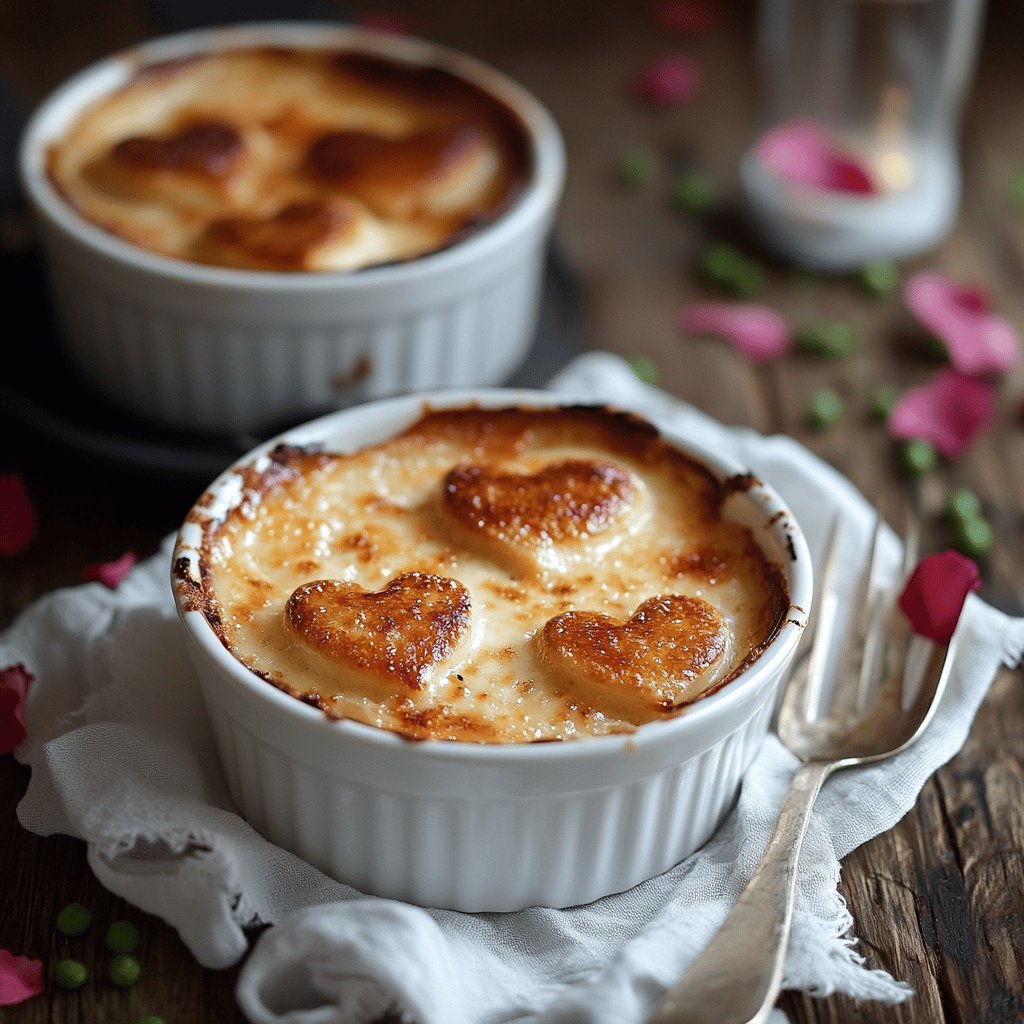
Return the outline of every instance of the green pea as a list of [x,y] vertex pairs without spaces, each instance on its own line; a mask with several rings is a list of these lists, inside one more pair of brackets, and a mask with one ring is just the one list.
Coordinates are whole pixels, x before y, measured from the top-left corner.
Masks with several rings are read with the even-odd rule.
[[981,501],[975,493],[967,488],[958,488],[948,496],[945,506],[945,513],[947,520],[951,525],[955,525],[961,521],[982,518],[982,508]]
[[74,990],[82,987],[88,979],[88,970],[82,962],[72,959],[61,959],[56,962],[54,969],[54,980],[59,987],[70,990]]
[[982,516],[960,520],[954,525],[952,530],[954,547],[966,556],[975,560],[981,560],[988,556],[992,549],[994,538],[992,527]]
[[1024,214],[1024,170],[1020,170],[1014,177],[1010,185],[1009,192],[1009,197],[1011,202],[1016,208],[1018,212]]
[[811,324],[801,329],[796,336],[796,344],[799,349],[810,354],[827,358],[839,358],[847,356],[856,350],[859,344],[859,335],[856,327],[848,322],[839,321]]
[[901,464],[905,472],[912,477],[922,477],[932,472],[938,466],[938,453],[933,444],[922,439],[916,439],[905,442],[901,447],[900,454]]
[[828,389],[823,389],[813,393],[809,398],[806,411],[807,422],[810,427],[817,430],[827,430],[841,419],[843,412],[843,403],[841,398],[835,391]]
[[863,291],[872,297],[881,298],[892,296],[898,291],[900,283],[900,273],[896,264],[890,261],[877,261],[866,264],[858,271],[857,280]]
[[107,930],[105,942],[108,950],[114,953],[130,953],[138,946],[140,935],[135,925],[127,921],[118,921],[111,924]]
[[744,256],[737,249],[723,243],[717,243],[708,247],[701,255],[699,262],[699,268],[702,274],[711,282],[717,284],[727,284],[734,278],[737,273],[741,273],[746,261]]
[[650,385],[656,385],[660,377],[660,373],[656,365],[651,359],[641,356],[636,356],[629,359],[629,363],[636,377],[643,382]]
[[885,422],[899,399],[901,391],[890,385],[884,385],[876,390],[871,399],[869,409],[870,418],[876,422]]
[[90,910],[80,903],[74,902],[64,907],[59,913],[56,920],[57,931],[67,936],[79,936],[89,929],[92,919],[92,914]]
[[766,284],[766,275],[762,266],[755,261],[749,259],[732,246],[724,243],[716,243],[705,250],[701,255],[698,262],[698,268],[702,276],[711,283],[740,297],[750,298],[762,291]]
[[760,295],[765,289],[767,282],[767,277],[762,267],[752,261],[747,261],[744,265],[734,276],[729,286],[730,290],[739,298],[749,299]]
[[127,988],[137,984],[141,974],[141,967],[137,959],[127,954],[119,954],[112,959],[109,966],[109,979],[118,987]]
[[617,178],[622,184],[634,187],[642,187],[648,185],[658,173],[659,161],[655,153],[648,149],[638,147],[623,152],[617,159],[615,166],[615,173]]
[[707,175],[700,172],[689,172],[676,179],[671,188],[671,202],[675,209],[684,214],[691,215],[705,214],[714,208],[718,200],[717,188],[713,180]]

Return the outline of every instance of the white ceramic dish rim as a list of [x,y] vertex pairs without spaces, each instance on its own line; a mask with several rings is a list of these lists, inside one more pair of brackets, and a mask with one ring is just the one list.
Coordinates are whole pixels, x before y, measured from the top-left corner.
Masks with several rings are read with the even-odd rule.
[[[242,699],[257,701],[310,728],[335,731],[348,744],[371,746],[438,760],[492,765],[547,765],[617,756],[624,750],[639,751],[649,746],[678,742],[681,760],[687,753],[684,739],[708,719],[721,719],[793,652],[805,625],[812,595],[811,557],[799,525],[776,490],[756,476],[744,493],[759,509],[780,550],[792,552],[785,569],[791,604],[781,629],[757,659],[720,690],[695,702],[673,718],[643,724],[631,733],[587,737],[561,743],[479,744],[440,740],[416,740],[360,722],[334,719],[276,688],[243,666],[225,647],[201,611],[184,609],[177,579],[171,576],[178,613],[183,625],[222,679],[230,682]],[[223,495],[238,481],[237,469],[251,465],[279,444],[299,445],[324,444],[332,451],[354,450],[397,433],[420,415],[424,408],[438,409],[474,404],[482,407],[579,405],[585,403],[555,392],[512,389],[465,389],[423,393],[382,400],[328,414],[267,441],[229,467],[206,490],[196,506],[202,513],[204,498]],[[666,439],[703,463],[722,480],[749,473],[742,465],[685,440],[660,425],[658,429]],[[373,417],[387,426],[351,447],[335,443],[345,419]],[[188,523],[179,534],[172,563],[176,567],[183,556],[196,566],[197,545],[184,537]]]
[[[32,114],[19,145],[18,164],[23,185],[38,210],[69,235],[112,260],[184,283],[211,288],[275,289],[284,292],[367,290],[378,286],[393,287],[399,278],[406,283],[483,259],[519,233],[522,223],[531,223],[554,205],[561,193],[565,171],[564,147],[558,126],[543,105],[523,87],[498,70],[462,52],[426,40],[381,33],[352,26],[307,22],[251,23],[167,35],[115,53],[81,70],[55,89]],[[136,70],[151,63],[210,52],[261,45],[289,46],[304,49],[347,47],[413,65],[442,68],[483,89],[504,104],[519,118],[527,134],[532,161],[530,177],[519,197],[493,221],[450,246],[410,260],[348,271],[295,273],[214,267],[155,254],[101,229],[79,214],[57,191],[46,172],[46,150],[84,106],[124,84]]]

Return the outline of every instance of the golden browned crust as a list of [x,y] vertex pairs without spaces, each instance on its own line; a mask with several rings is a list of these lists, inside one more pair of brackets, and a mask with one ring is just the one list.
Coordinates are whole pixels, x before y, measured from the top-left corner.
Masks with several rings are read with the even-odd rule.
[[534,547],[586,537],[605,531],[635,498],[636,487],[629,473],[614,465],[590,460],[572,459],[551,464],[532,474],[503,473],[489,466],[461,465],[452,469],[443,480],[443,503],[446,513],[464,527],[494,541],[515,546]]
[[725,652],[727,643],[722,616],[706,601],[681,594],[652,597],[641,604],[627,621],[616,620],[607,615],[571,610],[547,620],[537,638],[543,660],[566,678],[599,691],[602,706],[620,709],[644,704],[653,712],[667,711],[694,698],[694,680]]
[[379,592],[367,592],[361,587],[335,580],[317,580],[298,587],[288,600],[284,613],[289,630],[301,641],[336,664],[386,680],[395,680],[408,689],[419,689],[426,672],[452,653],[468,630],[471,604],[468,590],[458,581],[412,571],[398,576]]
[[360,200],[380,216],[403,218],[428,209],[431,189],[463,171],[468,172],[473,162],[486,159],[486,137],[472,125],[426,129],[406,137],[390,138],[365,131],[340,131],[326,133],[314,141],[308,153],[307,166],[314,179],[324,186]]
[[[476,86],[440,69],[409,68],[397,61],[345,52],[264,47],[224,51],[140,69],[125,85],[87,107],[47,152],[47,171],[59,193],[86,218],[103,229],[160,254],[195,262],[280,271],[343,270],[413,258],[443,248],[498,216],[521,191],[530,169],[526,131],[514,112]],[[316,227],[301,231],[293,225],[299,209]],[[360,224],[361,231],[339,229],[340,209],[348,226]]]
[[225,177],[244,150],[243,138],[231,125],[218,121],[205,121],[181,127],[176,133],[165,136],[130,136],[116,143],[109,152],[113,160],[134,170],[163,170],[201,174],[213,177]]
[[599,407],[425,409],[420,419],[387,441],[347,454],[279,447],[262,467],[242,469],[241,501],[222,521],[208,525],[200,560],[207,617],[227,648],[266,680],[334,717],[349,717],[413,737],[486,742],[543,741],[626,731],[718,690],[758,657],[783,624],[790,604],[783,572],[763,555],[750,530],[722,518],[722,507],[735,488],[661,438],[646,421]]
[[197,244],[208,262],[228,266],[262,269],[302,269],[314,251],[353,235],[357,231],[362,211],[357,205],[339,199],[329,201],[313,200],[290,204],[269,217],[233,216],[212,220]]

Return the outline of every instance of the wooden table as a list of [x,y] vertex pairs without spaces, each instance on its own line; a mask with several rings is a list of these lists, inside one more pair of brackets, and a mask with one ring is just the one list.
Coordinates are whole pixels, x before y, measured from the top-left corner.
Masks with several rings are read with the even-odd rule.
[[[694,167],[711,172],[727,194],[735,194],[735,163],[749,135],[755,103],[749,9],[737,7],[721,29],[694,40],[674,40],[656,27],[642,6],[527,1],[484,4],[432,1],[387,8],[412,14],[428,36],[481,55],[520,79],[547,103],[565,130],[570,170],[557,235],[580,284],[587,345],[654,360],[665,388],[727,422],[792,434],[839,468],[892,517],[911,499],[927,513],[929,549],[949,546],[938,509],[954,484],[975,487],[996,530],[997,549],[984,568],[983,597],[1019,615],[1024,604],[1024,429],[1012,410],[1024,390],[1020,369],[1002,385],[999,424],[964,460],[912,487],[897,469],[892,442],[867,418],[867,395],[876,383],[920,383],[935,370],[913,344],[909,321],[898,300],[871,301],[847,279],[809,282],[772,263],[767,300],[799,323],[818,318],[846,319],[861,327],[866,343],[856,356],[837,362],[794,356],[755,370],[717,341],[683,338],[675,327],[678,310],[712,294],[693,271],[695,259],[710,239],[736,235],[730,216],[691,220],[672,212],[666,199],[671,171]],[[1001,673],[960,754],[927,784],[914,810],[897,827],[854,852],[843,864],[842,885],[867,962],[911,983],[918,995],[897,1008],[788,994],[780,1002],[795,1022],[1007,1022],[1024,1020],[1024,857],[1024,690],[1019,673]],[[127,1021],[155,1011],[171,1022],[238,1021],[232,990],[235,973],[202,971],[168,927],[135,911],[103,890],[87,868],[82,844],[67,837],[39,838],[22,830],[13,816],[29,772],[5,757],[0,763],[0,946],[50,961],[65,949],[52,930],[56,911],[71,900],[83,900],[103,921],[125,916],[142,923],[147,982],[125,994],[107,987],[50,995],[0,1013],[4,1022]],[[96,464],[59,448],[43,457],[10,425],[0,468],[23,470],[40,514],[39,536],[24,554],[0,561],[0,624],[47,590],[78,582],[82,565],[134,550],[145,556],[176,525],[202,482],[155,478]],[[966,191],[959,224],[938,250],[907,268],[934,267],[987,283],[999,308],[1024,330],[1024,218],[1006,199],[1014,169],[1024,168],[1024,69],[1018,48],[1024,25],[1020,6],[1008,1],[990,5],[983,59],[964,123]],[[26,0],[10,0],[0,8],[0,75],[27,102],[33,102],[71,71],[104,53],[162,30],[148,6],[129,0],[83,8],[66,0],[41,10]],[[699,56],[707,75],[702,93],[691,105],[674,111],[642,111],[627,95],[627,83],[644,62],[676,48]],[[656,150],[669,169],[647,188],[630,190],[614,185],[610,169],[618,153],[636,144]],[[807,395],[823,386],[837,387],[846,397],[847,417],[829,433],[811,433],[803,422]]]

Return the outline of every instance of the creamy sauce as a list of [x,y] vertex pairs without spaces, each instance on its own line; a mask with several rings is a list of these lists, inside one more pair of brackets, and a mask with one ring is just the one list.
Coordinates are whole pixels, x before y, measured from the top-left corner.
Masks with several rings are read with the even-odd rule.
[[491,742],[553,740],[624,731],[681,708],[726,681],[776,634],[789,604],[783,577],[764,557],[747,529],[721,519],[725,490],[706,470],[671,447],[640,421],[598,410],[437,411],[388,442],[347,455],[280,450],[267,470],[247,472],[240,503],[221,521],[207,528],[201,559],[207,615],[233,654],[268,681],[327,712],[412,736]]

